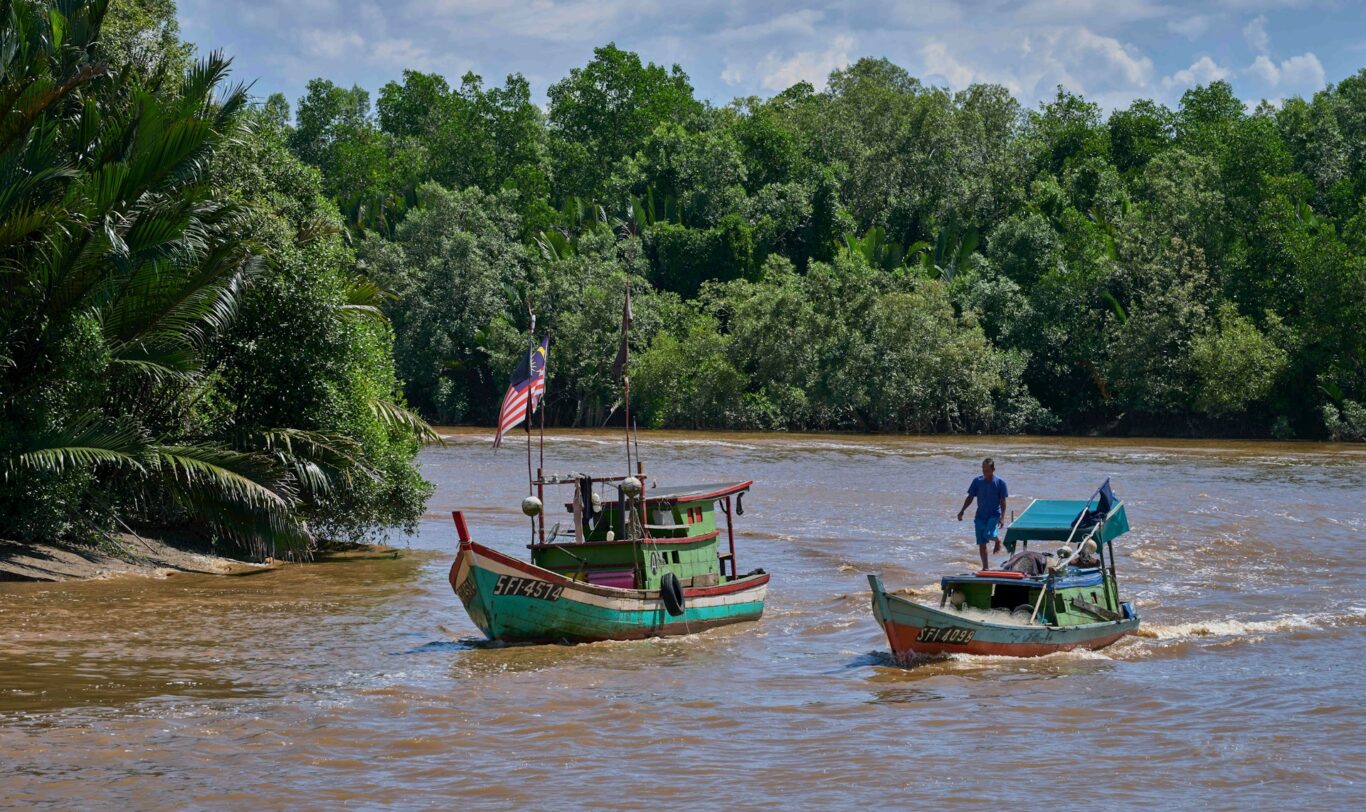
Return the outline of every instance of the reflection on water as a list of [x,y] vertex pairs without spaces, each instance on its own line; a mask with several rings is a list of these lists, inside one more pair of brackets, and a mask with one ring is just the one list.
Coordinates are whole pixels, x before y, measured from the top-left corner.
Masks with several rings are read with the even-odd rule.
[[[448,511],[466,508],[476,537],[511,554],[525,553],[526,523],[517,510],[526,464],[517,454],[490,454],[481,433],[423,453],[424,471],[439,486],[428,516],[403,554],[279,569],[244,579],[183,575],[167,580],[0,585],[0,806],[277,809],[321,806],[634,809],[663,804],[821,809],[873,802],[998,810],[1038,796],[1068,807],[1107,808],[1168,806],[1350,808],[1363,806],[1366,599],[1361,596],[1366,515],[1356,508],[1366,457],[1360,448],[1299,444],[754,436],[646,435],[641,446],[652,474],[673,485],[743,476],[757,481],[740,524],[740,566],[774,573],[764,620],[683,638],[576,646],[501,647],[484,644],[452,595],[445,575],[456,545]],[[977,462],[990,453],[1010,483],[1014,511],[1035,497],[1085,496],[1107,475],[1128,503],[1134,530],[1119,546],[1120,584],[1144,616],[1143,632],[1101,652],[1073,652],[1032,660],[954,655],[896,668],[869,610],[865,572],[881,572],[888,587],[935,601],[939,575],[973,567],[971,528],[952,519]],[[619,437],[587,434],[549,440],[546,467],[571,472],[618,460]]]

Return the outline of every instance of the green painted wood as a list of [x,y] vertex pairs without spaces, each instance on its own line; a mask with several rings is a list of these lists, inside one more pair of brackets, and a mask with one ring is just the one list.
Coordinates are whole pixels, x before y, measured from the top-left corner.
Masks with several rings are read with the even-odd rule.
[[500,574],[472,565],[470,575],[473,585],[458,587],[457,592],[474,622],[489,639],[510,642],[583,642],[613,639],[627,639],[686,633],[722,625],[759,619],[763,612],[764,579],[747,599],[715,606],[689,606],[681,616],[669,616],[661,601],[655,600],[650,607],[634,610],[619,610],[577,601],[568,590],[548,600],[549,591],[532,589],[533,595],[497,594]]
[[[1113,576],[1106,572],[1100,585],[1052,589],[1050,598],[1040,604],[1040,616],[1043,623],[1055,625],[1076,625],[1094,622],[1094,617],[1073,607],[1071,601],[1075,596],[1113,612],[1120,612],[1120,606]],[[983,611],[998,609],[1010,610],[1023,605],[1034,606],[1038,601],[1041,590],[1035,586],[1024,585],[960,582],[953,583],[952,589],[964,593],[966,607]]]

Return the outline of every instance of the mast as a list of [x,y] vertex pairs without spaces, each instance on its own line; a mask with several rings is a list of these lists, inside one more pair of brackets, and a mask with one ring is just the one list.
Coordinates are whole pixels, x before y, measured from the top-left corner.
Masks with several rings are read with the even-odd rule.
[[529,376],[526,406],[527,411],[524,422],[526,434],[528,486],[528,496],[534,495],[534,478],[532,472],[532,453],[531,432],[534,397],[533,396],[535,374],[534,369],[535,345],[534,335],[536,318],[534,313],[530,313],[530,303],[529,305],[529,345],[527,363],[527,368]]
[[[542,504],[543,508],[538,515],[538,521],[539,543],[545,544],[545,513],[544,506],[545,502],[544,491],[544,446],[546,409],[542,401],[540,411],[539,439],[538,450],[538,463],[536,475],[536,495]],[[548,390],[548,357],[547,359],[544,374]],[[541,400],[545,399],[544,393]]]
[[[532,473],[532,443],[531,434],[535,381],[534,359],[535,355],[535,314],[531,310],[530,300],[528,301],[529,321],[529,345],[527,361],[527,367],[529,378],[527,385],[527,410],[524,421],[526,440],[528,487],[528,502],[536,493],[535,479]],[[530,521],[531,541],[535,545],[537,538],[538,516],[544,513],[540,509],[536,515],[527,515]],[[541,533],[543,537],[543,525]]]
[[[622,331],[622,377],[624,388],[625,428],[626,448],[626,475],[630,476],[632,472],[631,433],[630,368],[629,334],[631,323],[631,288],[629,276],[626,285]],[[628,258],[628,275],[632,264]]]

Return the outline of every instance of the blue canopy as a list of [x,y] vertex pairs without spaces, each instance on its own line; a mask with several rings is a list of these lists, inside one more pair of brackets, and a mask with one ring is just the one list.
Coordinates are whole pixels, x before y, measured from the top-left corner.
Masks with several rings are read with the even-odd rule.
[[[1109,512],[1102,517],[1097,514],[1102,505],[1101,496],[1091,500],[1071,500],[1035,499],[1007,529],[1004,544],[1011,553],[1015,552],[1016,544],[1021,541],[1066,541],[1070,538],[1075,542],[1091,536],[1101,546],[1130,530],[1122,501],[1105,499]],[[1080,524],[1073,535],[1073,529],[1081,519]]]

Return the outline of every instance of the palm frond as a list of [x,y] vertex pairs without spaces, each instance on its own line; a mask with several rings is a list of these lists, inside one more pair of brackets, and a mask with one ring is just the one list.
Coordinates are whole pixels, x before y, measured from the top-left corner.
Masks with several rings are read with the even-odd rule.
[[149,466],[176,482],[215,493],[219,497],[241,504],[273,509],[286,509],[293,506],[293,495],[288,489],[287,471],[268,456],[239,451],[211,444],[155,445],[148,448]]
[[339,309],[345,315],[385,324],[389,321],[380,307],[384,302],[392,298],[392,294],[381,286],[363,274],[357,273],[348,281],[344,290],[345,302]]
[[142,434],[129,423],[116,423],[96,414],[86,414],[66,427],[29,437],[25,447],[7,461],[3,473],[5,480],[24,471],[59,473],[73,469],[107,466],[136,471],[144,471],[149,446]]
[[391,430],[408,431],[425,443],[430,443],[445,446],[444,439],[421,417],[404,407],[387,400],[375,399],[369,402],[370,411]]

